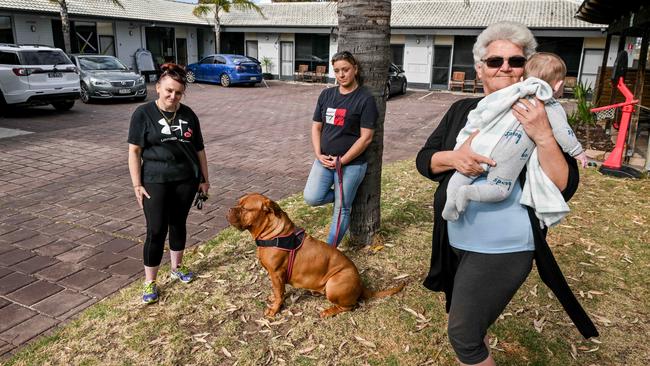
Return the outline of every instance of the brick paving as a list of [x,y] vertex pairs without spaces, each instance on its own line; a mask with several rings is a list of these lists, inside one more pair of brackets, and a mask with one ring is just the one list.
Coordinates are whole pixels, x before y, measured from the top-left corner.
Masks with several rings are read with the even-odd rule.
[[[56,112],[50,106],[14,111],[0,119],[0,128],[17,129],[32,133],[0,139],[0,355],[8,356],[19,347],[50,330],[94,303],[142,277],[141,244],[145,236],[144,217],[133,196],[127,165],[127,145],[125,141],[130,117],[138,103],[98,103],[87,105],[78,102],[70,112]],[[270,82],[270,88],[231,87],[227,88],[206,84],[191,84],[184,102],[200,117],[208,157],[211,182],[211,197],[202,211],[192,210],[188,222],[188,244],[193,245],[210,239],[226,226],[225,211],[245,192],[258,191],[278,200],[302,190],[313,159],[310,141],[310,121],[317,98],[324,86],[276,82]],[[384,151],[385,162],[413,157],[451,103],[459,98],[458,94],[410,92],[405,96],[396,97],[388,102],[385,126]],[[150,101],[155,93],[150,89]]]

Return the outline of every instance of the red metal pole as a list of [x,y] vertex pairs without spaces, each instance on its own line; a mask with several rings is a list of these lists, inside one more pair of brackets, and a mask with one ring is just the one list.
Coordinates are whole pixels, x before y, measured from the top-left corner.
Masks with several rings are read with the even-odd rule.
[[634,111],[633,100],[634,102],[634,97],[631,91],[627,87],[624,82],[624,77],[619,78],[617,88],[622,93],[625,98],[625,103],[630,103],[623,106],[619,130],[615,147],[603,165],[608,168],[620,169],[622,164],[622,159],[626,142],[626,137],[632,112]]

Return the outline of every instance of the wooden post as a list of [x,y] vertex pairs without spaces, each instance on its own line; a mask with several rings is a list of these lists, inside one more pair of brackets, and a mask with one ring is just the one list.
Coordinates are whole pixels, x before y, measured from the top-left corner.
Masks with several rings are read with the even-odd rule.
[[[647,57],[648,47],[648,37],[650,33],[647,28],[642,36],[642,39],[640,53],[640,57],[637,70],[637,76],[633,95],[634,93],[635,98],[639,100],[641,104],[643,100],[643,88],[645,80],[645,74]],[[632,114],[629,131],[627,138],[627,145],[626,162],[634,154],[636,143],[636,134],[638,126],[640,111],[640,107],[636,112]]]
[[606,73],[607,61],[609,54],[609,50],[610,48],[612,35],[609,32],[606,39],[605,50],[603,58],[599,72],[598,80],[599,80],[597,87],[596,94],[593,100],[596,106],[603,106],[600,102],[600,98],[601,98],[604,86],[604,80]]

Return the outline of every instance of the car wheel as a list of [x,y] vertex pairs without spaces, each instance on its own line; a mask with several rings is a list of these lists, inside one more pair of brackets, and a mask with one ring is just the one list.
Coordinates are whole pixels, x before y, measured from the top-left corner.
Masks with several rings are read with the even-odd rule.
[[188,71],[186,75],[186,79],[188,83],[194,83],[196,80],[194,72],[190,71]]
[[402,84],[401,93],[402,95],[406,94],[407,88],[407,82],[405,79]]
[[73,101],[68,101],[58,102],[52,103],[53,107],[58,111],[66,111],[70,110],[73,106],[75,102],[72,100]]
[[231,83],[230,77],[226,74],[222,74],[220,79],[222,87],[229,87]]
[[85,83],[81,83],[80,90],[80,98],[83,103],[89,103],[91,99],[90,97],[90,93],[86,84]]
[[4,115],[7,110],[8,110],[6,100],[5,102],[4,96],[2,92],[0,92],[0,116]]
[[390,88],[390,83],[387,82],[385,86],[383,95],[385,100],[388,100],[390,96],[390,92],[391,86]]

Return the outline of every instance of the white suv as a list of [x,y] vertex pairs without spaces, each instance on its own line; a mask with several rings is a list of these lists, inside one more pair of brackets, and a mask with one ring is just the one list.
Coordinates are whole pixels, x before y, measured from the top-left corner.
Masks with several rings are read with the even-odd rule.
[[76,67],[61,49],[47,46],[31,45],[0,44],[0,106],[3,110],[8,106],[23,106],[52,104],[59,111],[69,110],[74,105],[75,99],[79,98],[80,82]]

